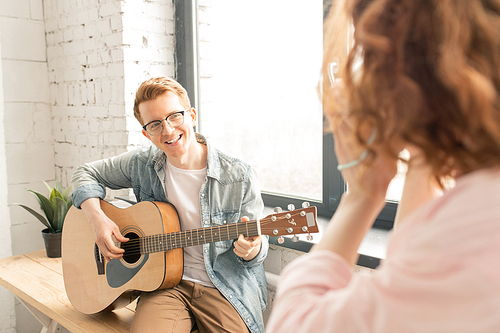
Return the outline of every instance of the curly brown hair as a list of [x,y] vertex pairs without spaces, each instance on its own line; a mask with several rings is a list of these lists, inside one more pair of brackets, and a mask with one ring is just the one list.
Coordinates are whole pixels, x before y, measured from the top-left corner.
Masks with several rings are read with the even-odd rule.
[[[338,2],[337,7],[333,9],[326,24],[325,37],[326,46],[323,67],[323,77],[328,77],[328,66],[334,57],[340,57],[340,76],[343,80],[349,115],[355,120],[357,135],[362,145],[367,145],[361,138],[360,129],[365,123],[377,129],[377,142],[396,158],[398,152],[395,142],[407,142],[421,148],[437,179],[467,173],[478,169],[500,166],[500,0],[347,0]],[[337,119],[341,113],[340,105],[330,92],[332,83],[325,78],[322,85],[323,97],[326,113],[332,119]],[[346,53],[346,27],[354,25],[353,43],[347,56],[342,62],[342,52]]]
[[191,104],[187,92],[178,82],[171,78],[167,77],[156,77],[147,80],[142,83],[139,87],[136,93],[136,97],[134,103],[134,115],[141,125],[144,125],[141,115],[139,111],[139,104],[143,102],[156,99],[159,96],[168,91],[169,91],[175,94],[179,97],[180,104],[186,109],[191,109]]

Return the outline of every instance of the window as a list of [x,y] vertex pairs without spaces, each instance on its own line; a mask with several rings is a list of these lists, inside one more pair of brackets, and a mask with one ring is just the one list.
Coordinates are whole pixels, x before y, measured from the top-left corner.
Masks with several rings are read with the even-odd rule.
[[[239,157],[253,165],[258,173],[266,206],[281,206],[285,209],[290,202],[299,208],[304,200],[317,206],[320,215],[331,217],[346,186],[336,166],[332,135],[323,129],[322,107],[317,91],[320,74],[323,50],[323,19],[326,6],[322,0],[299,1],[295,0],[258,0],[247,2],[228,0],[219,0],[206,3],[176,1],[176,39],[186,41],[177,45],[178,81],[187,88],[193,103],[199,112],[199,132],[207,136],[215,146],[231,155]],[[396,181],[389,193],[387,205],[377,221],[378,227],[391,228],[394,219],[400,187]]]

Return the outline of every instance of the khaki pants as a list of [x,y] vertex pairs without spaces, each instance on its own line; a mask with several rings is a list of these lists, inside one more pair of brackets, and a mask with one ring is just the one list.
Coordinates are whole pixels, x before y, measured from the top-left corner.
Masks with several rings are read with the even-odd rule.
[[139,299],[135,316],[131,328],[131,333],[190,333],[196,323],[199,333],[217,333],[221,332],[236,333],[240,332],[249,333],[246,325],[232,305],[227,301],[217,289],[205,287],[189,281],[182,280],[180,284],[174,288],[155,291],[150,293],[142,293]]

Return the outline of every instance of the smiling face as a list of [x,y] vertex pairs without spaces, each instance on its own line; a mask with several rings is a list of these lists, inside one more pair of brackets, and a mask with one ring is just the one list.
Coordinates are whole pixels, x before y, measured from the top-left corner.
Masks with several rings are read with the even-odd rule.
[[[170,162],[175,166],[184,169],[200,169],[206,166],[206,149],[196,141],[194,127],[197,115],[195,109],[190,109],[184,113],[184,123],[176,128],[172,128],[162,121],[163,130],[160,134],[153,136],[143,130],[143,134],[156,146],[166,154]],[[138,106],[140,114],[144,124],[148,123],[155,120],[163,120],[169,115],[175,112],[184,110],[177,95],[169,91],[166,91],[155,99],[142,102]]]

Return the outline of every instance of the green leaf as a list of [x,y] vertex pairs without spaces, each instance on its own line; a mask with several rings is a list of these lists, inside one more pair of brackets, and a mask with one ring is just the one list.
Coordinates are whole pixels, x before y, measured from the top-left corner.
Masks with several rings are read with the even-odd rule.
[[64,200],[68,201],[68,199],[70,200],[72,199],[69,199],[71,194],[72,188],[72,186],[68,186],[67,188],[63,190],[62,195]]
[[55,232],[54,228],[50,225],[48,221],[40,214],[29,207],[26,206],[21,204],[15,204],[13,205],[17,205],[23,208],[33,215],[34,216],[43,224],[53,232]]
[[51,223],[53,219],[53,210],[52,203],[44,196],[39,193],[32,190],[27,190],[34,194],[38,200],[40,207],[43,211],[49,223]]
[[47,188],[50,194],[51,190],[52,192],[52,187],[48,185],[48,183],[43,180],[42,180],[45,185]]
[[61,232],[66,214],[68,210],[67,203],[62,199],[58,197],[55,197],[53,203],[55,207],[54,214],[54,220],[52,224],[54,229],[57,231],[55,232]]
[[62,183],[57,179],[53,188],[47,182],[42,180],[49,192],[49,196],[45,196],[33,190],[27,190],[34,194],[45,216],[45,218],[40,214],[28,207],[20,204],[15,204],[24,208],[36,217],[53,232],[62,232],[62,228],[67,211],[70,209],[73,203],[71,197],[71,185],[64,189]]
[[61,198],[67,201],[70,195],[71,195],[72,187],[71,185],[66,188],[65,188],[59,180],[56,180],[55,186],[51,187],[47,182],[43,181],[43,182],[47,188],[50,194],[49,196],[49,200],[51,200],[56,196]]
[[70,199],[66,202],[67,206],[67,210],[69,210],[72,206],[73,204],[72,199]]
[[53,198],[57,197],[63,199],[64,199],[61,193],[55,188],[53,188],[51,193],[50,195],[50,199],[52,202]]
[[55,187],[59,192],[63,192],[62,191],[64,188],[61,182],[57,179],[56,180]]

